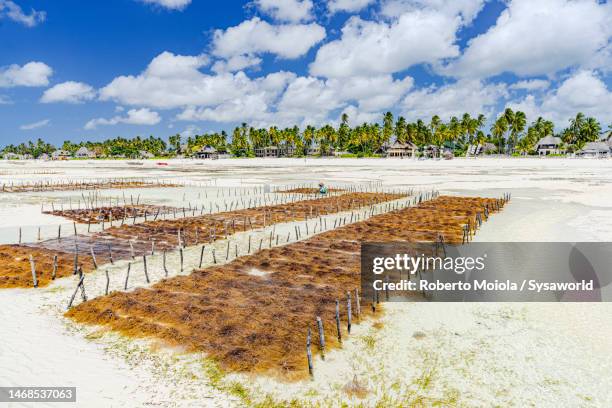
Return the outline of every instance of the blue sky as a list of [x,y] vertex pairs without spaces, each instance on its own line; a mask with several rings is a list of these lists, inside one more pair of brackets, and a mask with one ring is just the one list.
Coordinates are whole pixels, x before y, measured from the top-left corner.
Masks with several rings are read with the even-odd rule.
[[466,112],[494,117],[507,105],[526,112],[530,121],[541,115],[553,120],[560,129],[577,110],[598,118],[606,128],[612,121],[612,44],[612,6],[606,2],[591,0],[507,0],[265,0],[216,2],[199,0],[126,0],[86,1],[0,0],[0,144],[16,143],[40,137],[56,144],[66,140],[97,140],[117,136],[189,134],[230,128],[244,121],[256,126],[335,123],[345,111],[353,124],[378,119],[387,109],[410,120],[425,119],[436,113],[444,119]]

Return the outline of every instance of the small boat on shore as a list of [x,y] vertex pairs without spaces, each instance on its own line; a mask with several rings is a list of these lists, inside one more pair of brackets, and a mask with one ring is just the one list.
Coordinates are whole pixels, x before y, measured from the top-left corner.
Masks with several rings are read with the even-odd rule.
[[143,162],[135,161],[128,161],[127,163],[128,165],[137,166],[141,166],[145,164]]

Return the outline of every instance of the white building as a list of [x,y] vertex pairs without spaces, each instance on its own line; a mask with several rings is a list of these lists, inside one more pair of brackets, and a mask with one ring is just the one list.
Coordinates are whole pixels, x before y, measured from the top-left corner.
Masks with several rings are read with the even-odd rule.
[[80,148],[75,152],[75,157],[80,158],[95,158],[96,156],[96,154],[84,146]]
[[561,138],[550,135],[542,138],[537,142],[536,146],[536,150],[539,155],[544,156],[552,154],[560,154],[564,152],[561,150],[562,142]]
[[594,142],[590,142],[586,143],[582,149],[576,153],[577,156],[584,157],[609,157],[611,149],[609,145],[605,142],[599,141]]

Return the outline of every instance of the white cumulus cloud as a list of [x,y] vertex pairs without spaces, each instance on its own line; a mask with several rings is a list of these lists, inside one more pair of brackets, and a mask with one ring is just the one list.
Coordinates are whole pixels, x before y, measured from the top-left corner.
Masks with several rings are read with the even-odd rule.
[[449,17],[453,17],[457,16],[461,18],[462,25],[466,25],[472,22],[484,6],[485,0],[383,0],[381,7],[381,14],[392,19],[405,13],[410,12],[426,10],[437,13],[443,14]]
[[581,112],[588,116],[592,116],[601,121],[605,130],[607,124],[612,123],[612,92],[606,85],[596,72],[588,70],[581,70],[566,78],[559,86],[540,98],[530,94],[521,100],[512,102],[510,106],[515,109],[524,111],[529,117],[534,118],[541,116],[551,120],[561,127],[568,126],[568,120],[576,115],[576,113]]
[[30,62],[22,66],[15,64],[0,69],[0,87],[19,87],[17,86],[32,87],[47,86],[49,83],[49,77],[52,75],[53,71],[49,66],[41,62]]
[[456,33],[463,20],[458,16],[452,16],[428,9],[410,11],[400,15],[396,20],[389,22],[367,21],[355,16],[349,19],[342,29],[342,38],[325,44],[318,50],[315,60],[310,66],[311,75],[330,77],[343,77],[386,74],[398,72],[420,63],[434,63],[441,59],[459,55],[459,47],[455,44]]
[[324,28],[316,23],[306,24],[292,24],[272,25],[256,17],[255,17],[234,27],[230,27],[225,30],[216,30],[213,39],[213,54],[218,57],[228,59],[238,56],[252,56],[260,54],[272,54],[285,59],[295,59],[305,54],[316,44],[325,38],[326,33]]
[[146,70],[138,75],[121,76],[116,78],[100,90],[100,100],[113,100],[119,104],[145,106],[164,109],[208,106],[215,106],[258,92],[270,92],[269,83],[283,83],[278,78],[290,77],[294,75],[284,72],[273,74],[253,80],[242,72],[234,73],[222,73],[215,75],[203,74],[199,69],[207,62],[198,57],[180,56],[168,52],[164,52],[153,59]]
[[294,22],[307,21],[312,19],[312,13],[313,4],[312,0],[255,0],[254,3],[261,11],[279,21]]
[[212,71],[219,73],[240,71],[250,67],[257,66],[262,63],[262,59],[258,57],[246,55],[239,55],[230,57],[226,60],[219,60],[214,63],[212,67]]
[[182,10],[190,4],[192,0],[139,0],[145,3],[156,5],[167,9],[174,10]]
[[511,72],[521,76],[550,75],[567,68],[592,63],[603,49],[607,46],[612,35],[612,5],[591,0],[512,0],[497,20],[496,24],[486,32],[470,40],[467,49],[459,59],[440,69],[440,73],[462,77],[487,77],[506,72]]
[[439,115],[444,121],[453,116],[460,116],[466,112],[475,117],[480,113],[490,116],[495,110],[497,104],[507,96],[506,84],[486,84],[478,80],[460,80],[455,83],[438,87],[434,86],[410,92],[402,102],[402,113],[408,120],[428,120],[434,115]]
[[331,13],[344,12],[348,12],[350,13],[357,12],[369,5],[375,2],[377,0],[329,0],[327,4],[328,9]]
[[93,119],[87,122],[83,129],[90,130],[96,129],[99,125],[115,125],[119,124],[142,125],[156,125],[162,120],[158,113],[147,108],[142,108],[140,109],[132,109],[127,112],[127,116],[116,116],[110,119],[100,118]]
[[7,18],[14,21],[29,27],[33,27],[40,23],[44,22],[46,18],[46,13],[43,11],[38,11],[31,9],[30,13],[26,13],[18,4],[10,0],[0,0],[0,19]]
[[65,102],[70,103],[79,103],[93,99],[96,95],[95,90],[90,85],[80,82],[68,81],[53,86],[44,92],[40,100],[43,103]]
[[551,82],[547,80],[537,79],[532,80],[524,80],[518,81],[512,84],[509,88],[515,90],[526,90],[530,91],[539,90],[543,90],[549,88]]

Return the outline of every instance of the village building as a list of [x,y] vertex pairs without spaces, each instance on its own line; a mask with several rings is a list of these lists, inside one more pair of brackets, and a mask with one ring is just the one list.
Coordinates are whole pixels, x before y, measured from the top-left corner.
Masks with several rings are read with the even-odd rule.
[[87,147],[84,146],[80,148],[75,152],[75,157],[78,158],[95,158],[96,156],[94,152],[90,151]]
[[484,154],[491,154],[496,152],[497,148],[494,144],[489,142],[485,142],[484,144],[470,144],[466,152],[466,157],[474,156],[478,156]]
[[68,160],[71,156],[70,152],[69,152],[65,150],[55,150],[52,154],[51,156],[52,160]]
[[215,160],[219,158],[219,153],[216,148],[213,147],[209,145],[203,147],[199,150],[195,152],[194,157],[200,159],[211,159]]
[[145,150],[140,150],[138,154],[139,158],[144,159],[153,159],[155,156],[151,153]]
[[425,146],[423,152],[423,157],[432,158],[438,157],[439,148],[437,146],[433,145],[429,145]]
[[6,160],[21,160],[24,158],[23,155],[15,154],[17,153],[8,152],[3,155],[3,159]]
[[590,142],[586,143],[584,147],[576,153],[577,156],[584,157],[609,157],[611,150],[610,146],[605,142],[599,141],[594,142]]
[[544,156],[552,154],[559,154],[563,153],[561,147],[563,142],[562,142],[561,138],[550,135],[542,138],[538,141],[535,147],[536,152],[541,156]]
[[612,130],[601,133],[599,141],[606,143],[612,150]]
[[314,145],[307,149],[307,153],[305,153],[309,156],[322,156],[320,157],[329,156],[335,156],[336,150],[331,146],[326,148],[318,145]]
[[417,150],[417,146],[410,142],[402,143],[396,141],[393,145],[389,146],[386,150],[386,157],[398,157],[402,158],[407,157],[414,157]]
[[257,148],[255,149],[255,153],[256,157],[266,158],[281,157],[290,157],[294,155],[295,151],[295,147],[288,145],[282,145],[280,146],[269,146]]

